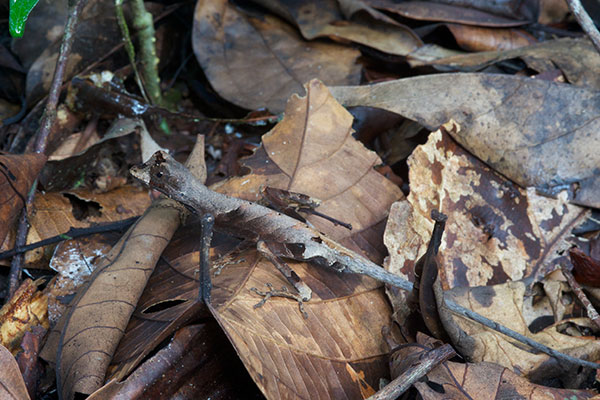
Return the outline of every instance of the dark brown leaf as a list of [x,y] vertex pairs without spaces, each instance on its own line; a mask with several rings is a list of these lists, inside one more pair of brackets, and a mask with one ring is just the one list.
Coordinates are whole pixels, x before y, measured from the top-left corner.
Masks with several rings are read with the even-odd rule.
[[0,227],[0,242],[4,241],[11,226],[19,216],[22,209],[25,205],[25,199],[32,184],[37,177],[46,160],[46,156],[39,154],[30,154],[20,155],[2,154],[0,157],[0,218],[3,222]]
[[524,187],[532,186],[549,193],[567,188],[571,189],[571,202],[600,208],[600,175],[598,171],[600,152],[596,151],[600,138],[600,120],[596,115],[600,98],[599,92],[578,87],[516,76],[468,73],[433,75],[402,79],[370,86],[331,88],[332,94],[346,106],[372,106],[392,111],[414,120],[433,130],[453,118],[461,128],[449,133],[465,148],[496,170]]
[[497,15],[484,11],[475,8],[463,7],[459,5],[443,4],[440,2],[424,1],[397,2],[390,0],[370,0],[366,2],[374,7],[398,14],[403,17],[418,20],[452,22],[470,25],[496,27],[509,27],[523,25],[527,23],[527,21],[510,18],[501,15]]
[[212,1],[202,0],[197,2],[194,21],[193,42],[195,54],[215,90],[223,97],[233,103],[246,108],[253,109],[267,107],[270,111],[278,113],[283,111],[287,98],[294,93],[304,94],[303,83],[315,77],[319,78],[328,84],[357,84],[360,79],[360,67],[355,63],[360,53],[356,50],[341,45],[321,42],[307,42],[301,39],[292,28],[277,18],[267,15],[254,17],[244,14],[224,0]]
[[[304,38],[311,40],[320,37],[328,37],[350,41],[371,47],[383,52],[401,56],[406,55],[422,45],[421,39],[409,28],[383,15],[380,20],[376,20],[370,16],[361,16],[348,21],[343,18],[337,2],[333,0],[321,1],[314,0],[301,2],[280,0],[260,0],[256,2],[298,26]],[[377,13],[374,9],[368,14]]]

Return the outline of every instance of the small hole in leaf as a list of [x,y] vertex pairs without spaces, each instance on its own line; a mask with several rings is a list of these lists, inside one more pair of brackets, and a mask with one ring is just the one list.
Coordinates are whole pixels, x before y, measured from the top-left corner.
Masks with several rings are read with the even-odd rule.
[[148,307],[141,312],[144,314],[149,314],[154,313],[168,309],[176,306],[182,303],[184,303],[188,300],[182,299],[176,299],[172,300],[168,300],[156,303]]
[[98,202],[87,200],[82,199],[75,195],[68,193],[63,193],[63,196],[67,198],[71,204],[72,208],[72,213],[74,217],[78,220],[84,220],[90,217],[100,217],[102,214],[101,210],[101,206]]

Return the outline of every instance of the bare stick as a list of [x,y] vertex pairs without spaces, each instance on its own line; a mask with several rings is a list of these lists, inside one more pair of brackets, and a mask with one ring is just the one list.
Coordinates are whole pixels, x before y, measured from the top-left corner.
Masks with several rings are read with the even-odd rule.
[[580,285],[578,284],[573,275],[565,266],[561,264],[560,266],[562,274],[565,276],[569,285],[572,289],[578,299],[583,306],[586,310],[588,317],[600,328],[600,316],[583,291]]
[[487,327],[503,334],[522,343],[526,344],[534,349],[549,355],[559,360],[569,363],[595,369],[600,369],[600,364],[576,358],[563,353],[546,346],[510,329],[503,326],[498,323],[487,318],[471,310],[464,308],[453,301],[449,299],[444,299],[444,305],[450,310],[462,316],[467,317]]
[[436,367],[456,354],[453,348],[448,344],[444,344],[443,346],[429,351],[420,359],[417,365],[407,370],[392,381],[382,389],[372,396],[366,400],[393,400],[397,398],[412,386],[416,382]]
[[[69,55],[70,55],[76,29],[80,16],[87,0],[78,0],[76,4],[71,8],[66,25],[62,43],[61,44],[60,50],[44,113],[36,139],[34,146],[34,151],[38,153],[43,153],[47,145],[48,136],[56,118],[56,111],[59,99],[61,86],[64,78]],[[16,248],[22,247],[26,242],[29,226],[27,215],[27,209],[31,207],[37,187],[37,179],[33,184],[27,198],[27,202],[22,212],[19,222],[15,244]],[[9,297],[12,297],[19,285],[23,260],[23,254],[18,254],[13,258],[9,275]]]
[[209,255],[211,242],[213,233],[214,217],[210,214],[206,213],[201,220],[201,244],[200,251],[199,296],[198,300],[204,302],[207,306],[210,302],[211,298],[212,284],[210,274],[210,259]]
[[386,270],[364,257],[344,247],[303,223],[285,215],[258,204],[225,195],[212,191],[191,175],[189,171],[165,152],[158,151],[142,166],[132,168],[130,172],[133,176],[170,197],[192,208],[200,215],[208,212],[215,216],[215,226],[233,235],[255,241],[262,240],[270,243],[269,247],[271,251],[281,257],[312,262],[339,272],[362,274],[408,291],[412,290],[412,283]]
[[569,8],[575,17],[577,21],[583,30],[588,36],[598,51],[600,52],[600,34],[595,25],[593,21],[589,15],[583,7],[580,0],[567,0]]

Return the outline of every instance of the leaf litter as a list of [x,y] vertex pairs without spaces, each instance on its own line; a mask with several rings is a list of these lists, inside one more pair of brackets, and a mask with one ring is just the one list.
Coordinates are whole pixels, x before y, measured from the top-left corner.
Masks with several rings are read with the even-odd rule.
[[[596,52],[586,38],[545,39],[538,24],[552,22],[555,36],[564,35],[565,7],[550,10],[547,3],[449,5],[429,2],[348,1],[291,3],[259,0],[253,4],[199,0],[194,14],[189,6],[175,5],[156,20],[183,6],[193,18],[192,45],[199,65],[182,63],[191,92],[210,111],[237,116],[246,108],[283,112],[278,123],[259,139],[221,128],[225,120],[197,120],[187,99],[166,110],[122,91],[124,97],[150,111],[136,120],[116,118],[114,112],[131,115],[118,98],[127,67],[83,95],[81,78],[74,78],[69,102],[81,95],[74,110],[64,111],[51,147],[60,149],[39,175],[46,191],[28,211],[33,225],[29,241],[65,234],[70,228],[142,214],[150,202],[147,193],[122,175],[143,152],[145,160],[155,151],[146,146],[159,131],[176,125],[176,135],[159,140],[181,161],[200,129],[212,147],[207,168],[196,169],[197,179],[164,152],[158,152],[132,173],[181,203],[158,199],[122,239],[76,239],[26,254],[28,272],[49,265],[62,272],[42,290],[36,290],[43,280],[26,280],[19,296],[6,303],[0,315],[23,315],[26,325],[1,320],[0,332],[10,332],[2,344],[17,353],[29,395],[35,397],[36,372],[45,371],[38,354],[46,330],[63,312],[63,319],[52,327],[41,355],[56,368],[59,398],[72,398],[78,392],[97,398],[164,396],[212,397],[216,393],[233,393],[231,385],[218,386],[238,357],[266,398],[366,398],[376,393],[382,377],[397,377],[413,388],[408,397],[499,398],[591,398],[594,394],[595,362],[600,358],[593,306],[597,299],[584,285],[593,281],[598,255],[594,208],[598,208]],[[13,48],[28,68],[30,101],[44,94],[57,45],[45,26],[62,25],[63,11],[43,25],[32,14],[30,32],[53,44]],[[201,303],[198,237],[207,235],[191,211],[213,211],[217,228],[211,254],[212,303]],[[352,116],[343,107],[379,108],[395,115],[368,139],[379,155],[354,139]],[[9,164],[5,177],[18,183],[5,192],[24,196],[39,171],[18,175],[44,161]],[[38,102],[15,132],[0,126],[12,141],[10,149],[25,148],[23,131],[33,129],[42,112]],[[109,48],[121,40],[99,27],[113,15],[91,5],[85,15],[100,15],[87,27]],[[172,59],[177,42],[164,34],[178,32],[166,25],[157,38],[161,61]],[[3,386],[17,398],[28,398],[12,365],[2,374]],[[139,131],[144,139],[106,134],[107,117],[125,132]],[[218,181],[215,164],[221,161],[220,174],[242,170],[244,174],[204,187],[206,176]],[[74,55],[79,69],[96,57],[77,44]],[[471,319],[474,312],[505,328],[504,334]],[[21,206],[7,201],[2,215],[15,222]],[[404,194],[383,175],[402,174]],[[459,48],[439,38],[449,28]],[[227,342],[233,344],[226,356],[213,352]],[[237,164],[242,148],[257,150]],[[9,229],[3,248],[9,249],[14,235]],[[437,71],[487,71],[483,73],[430,73]],[[576,279],[565,280],[572,263]],[[445,361],[455,350],[462,358]],[[391,170],[381,159],[396,163]]]

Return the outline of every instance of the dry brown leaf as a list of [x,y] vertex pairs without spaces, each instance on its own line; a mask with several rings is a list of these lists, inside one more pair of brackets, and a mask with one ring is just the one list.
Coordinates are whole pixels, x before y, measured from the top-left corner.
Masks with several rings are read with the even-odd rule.
[[400,189],[372,168],[382,162],[376,153],[366,150],[363,145],[352,137],[352,116],[331,97],[327,88],[319,81],[311,81],[307,86],[307,96],[302,98],[293,95],[288,104],[284,119],[271,131],[262,137],[262,147],[257,150],[254,155],[242,161],[243,165],[251,170],[252,174],[227,181],[212,187],[218,192],[252,201],[261,200],[260,187],[266,186],[305,194],[322,201],[317,211],[352,225],[353,229],[349,230],[316,216],[305,216],[319,231],[326,232],[328,236],[351,249],[364,252],[378,262],[385,250],[381,246],[379,225],[385,218],[390,205],[402,196]]
[[538,42],[532,35],[521,29],[497,29],[455,24],[445,24],[448,28],[461,48],[468,51],[496,51],[509,50],[523,47]]
[[463,7],[459,5],[441,4],[441,2],[427,1],[414,1],[398,2],[390,0],[369,0],[365,2],[376,8],[385,10],[389,12],[396,13],[406,18],[418,20],[452,22],[468,25],[495,27],[509,27],[523,25],[529,22],[527,21],[510,18],[486,12],[475,8]]
[[[571,244],[567,240],[573,228],[586,220],[590,211],[566,202],[565,196],[553,199],[537,195],[534,190],[521,189],[493,171],[463,149],[446,133],[446,129],[460,129],[453,123],[447,123],[445,127],[431,134],[427,143],[416,148],[409,160],[411,191],[407,202],[397,202],[392,206],[384,239],[390,254],[388,268],[393,272],[412,279],[414,264],[425,252],[433,224],[429,217],[432,209],[440,210],[448,216],[438,261],[442,286],[446,289],[463,286],[481,286],[529,277],[546,275],[546,268],[553,268]],[[399,291],[395,309],[401,311],[405,306],[404,293]]]
[[411,191],[407,202],[396,203],[392,209],[386,241],[391,257],[390,269],[397,272],[409,273],[414,263],[425,251],[433,224],[429,216],[432,209],[440,210],[449,217],[440,249],[440,268],[444,269],[443,285],[446,289],[461,286],[480,286],[519,279],[536,274],[544,276],[546,267],[554,267],[556,262],[571,245],[567,240],[573,228],[587,219],[590,211],[567,203],[564,194],[555,199],[537,195],[534,190],[521,189],[492,170],[457,144],[447,132],[457,135],[460,128],[453,123],[448,123],[441,129],[431,134],[427,143],[416,148],[409,160]]
[[[427,374],[427,380],[414,384],[424,400],[457,399],[519,399],[542,400],[568,399],[572,400],[591,399],[595,394],[591,391],[560,389],[533,384],[517,374],[510,368],[505,368],[496,364],[484,362],[478,363],[462,363],[447,361]],[[394,356],[400,360],[411,360],[423,353],[432,345],[431,340],[425,340],[421,334],[417,343],[406,345]],[[410,368],[410,364],[398,365],[399,370]]]
[[275,290],[290,285],[269,261],[260,256],[254,248],[228,260],[220,276],[214,280],[212,303],[215,316],[235,347],[251,376],[267,398],[361,398],[364,391],[377,386],[379,378],[387,375],[387,353],[381,330],[389,321],[391,311],[378,283],[357,275],[340,275],[305,263],[289,262],[290,266],[313,291],[311,300],[303,305],[309,318],[304,318],[295,300],[271,297],[261,308],[253,308],[262,298],[249,289],[267,290],[265,283],[271,283]]
[[341,45],[319,42],[307,42],[301,39],[292,28],[277,18],[267,15],[255,17],[244,14],[224,0],[212,1],[202,0],[197,2],[194,21],[193,38],[194,51],[211,84],[220,95],[229,101],[240,106],[251,109],[266,107],[272,112],[278,113],[283,111],[287,98],[294,93],[304,93],[303,83],[316,77],[331,85],[342,84],[357,84],[360,79],[360,66],[355,63],[360,54],[358,51]]
[[385,21],[377,21],[370,17],[355,18],[351,21],[345,21],[335,0],[294,2],[279,0],[258,0],[257,2],[281,17],[298,26],[304,38],[311,40],[320,37],[328,37],[350,41],[371,47],[383,52],[401,56],[406,55],[422,45],[421,39],[409,28],[396,22],[388,17]]
[[[442,305],[440,317],[458,352],[468,360],[474,362],[492,362],[517,371],[524,377],[535,383],[548,384],[554,379],[558,379],[568,388],[577,388],[595,374],[595,370],[574,368],[572,364],[562,362],[546,354],[537,352],[510,339],[503,335],[469,319],[456,315]],[[474,287],[458,287],[443,293],[444,301],[451,300],[537,342],[572,356],[594,362],[600,359],[600,342],[597,338],[581,336],[571,336],[562,332],[559,327],[567,321],[559,321],[537,333],[532,333],[525,318],[525,309],[532,307],[533,296],[526,294],[527,284],[522,281],[515,281],[499,285]],[[577,323],[577,319],[570,322]]]
[[600,120],[596,115],[600,95],[595,91],[573,86],[516,76],[470,73],[423,76],[382,83],[370,86],[331,88],[332,94],[343,104],[349,106],[371,106],[398,113],[433,130],[453,118],[462,128],[450,134],[468,150],[496,170],[524,187],[534,186],[546,193],[571,188],[571,202],[600,208],[600,175],[598,169],[600,154],[597,150],[600,139]]
[[26,279],[17,290],[11,299],[0,310],[0,343],[15,355],[20,349],[21,341],[26,331],[30,331],[34,326],[41,326],[45,329],[49,328],[48,314],[47,310],[48,304],[48,299],[46,295],[36,289],[40,283]]
[[16,220],[25,204],[25,199],[32,184],[37,177],[46,160],[46,156],[37,153],[33,154],[16,155],[6,154],[0,154],[0,217],[3,222],[0,228],[0,242],[5,240],[7,234],[11,226]]
[[[76,392],[88,394],[99,388],[103,383],[106,370],[138,300],[153,270],[160,255],[175,231],[186,217],[188,212],[180,205],[168,199],[159,199],[147,211],[128,231],[106,256],[100,261],[89,282],[77,295],[69,305],[70,307],[52,331],[44,350],[44,357],[51,359],[56,348],[57,386],[62,398],[72,399]],[[205,169],[203,161],[203,140],[199,140],[197,147],[190,157],[194,172],[205,179]]]
[[[295,300],[273,297],[259,309],[252,308],[262,299],[249,288],[266,289],[265,284],[270,282],[276,290],[289,284],[269,261],[259,255],[254,248],[215,263],[223,267],[222,273],[213,279],[213,306],[215,315],[230,338],[255,381],[267,396],[324,398],[359,397],[369,385],[375,387],[379,377],[386,375],[385,348],[380,330],[389,320],[389,309],[378,283],[357,275],[343,275],[305,263],[290,263],[294,270],[313,291],[313,298],[304,305],[309,318],[304,319]],[[268,134],[263,137],[263,146],[243,163],[251,169],[251,174],[230,180],[214,189],[250,200],[258,200],[261,185],[300,192],[324,200],[317,210],[351,223],[355,228],[351,231],[313,216],[307,218],[321,231],[374,259],[381,259],[382,255],[379,228],[386,216],[389,205],[402,196],[400,190],[372,169],[380,161],[376,154],[367,150],[351,136],[352,117],[334,101],[323,84],[313,80],[307,87],[307,97],[293,96],[288,103],[284,119]],[[233,229],[232,234],[243,235],[242,231]]]
[[[600,78],[593,72],[600,68],[600,56],[595,48],[587,38],[574,39],[570,38],[561,38],[563,39],[550,40],[517,49],[502,51],[490,51],[471,54],[456,55],[432,60],[425,64],[455,68],[464,71],[480,70],[490,65],[506,60],[521,58],[533,69],[542,72],[548,70],[537,67],[540,65],[552,68],[558,67],[565,75],[570,83],[586,88],[600,89]],[[414,67],[425,63],[411,62]]]
[[[36,195],[33,206],[29,213],[30,229],[28,233],[26,245],[59,235],[66,233],[71,228],[84,228],[96,223],[109,222],[115,222],[142,214],[150,204],[150,200],[147,190],[131,186],[124,186],[108,192],[97,194],[86,190],[82,190],[59,193],[52,192]],[[27,266],[38,266],[47,264],[47,260],[52,256],[52,246],[48,246],[25,252],[25,262]],[[7,237],[0,250],[5,251],[11,249],[14,245],[14,230]]]
[[16,361],[10,351],[0,344],[0,365],[3,365],[0,369],[0,398],[8,400],[29,400],[30,398],[28,394],[26,386]]

